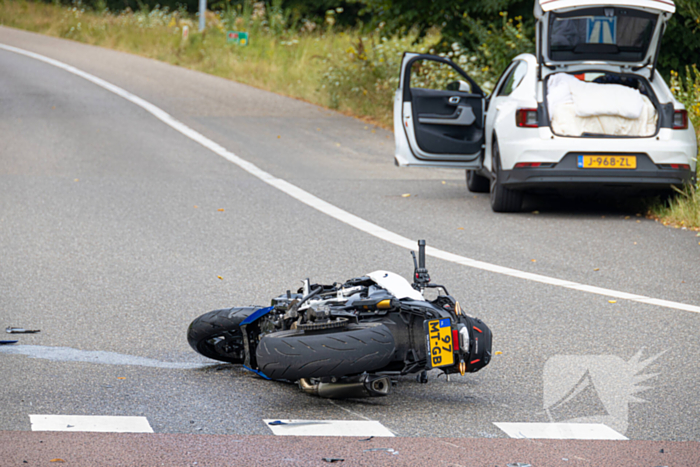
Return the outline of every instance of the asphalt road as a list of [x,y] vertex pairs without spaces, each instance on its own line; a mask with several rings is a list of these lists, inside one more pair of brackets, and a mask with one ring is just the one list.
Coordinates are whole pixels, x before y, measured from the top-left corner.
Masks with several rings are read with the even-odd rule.
[[[41,333],[4,337],[20,339],[23,351],[1,354],[0,430],[30,430],[29,414],[117,415],[146,416],[156,433],[270,435],[262,419],[376,419],[399,436],[494,438],[507,436],[493,422],[594,421],[604,423],[632,440],[700,441],[699,355],[700,314],[608,297],[525,280],[429,258],[428,265],[434,282],[445,284],[469,313],[485,320],[495,333],[494,350],[502,351],[483,372],[446,381],[433,375],[425,386],[406,376],[389,398],[333,402],[303,394],[294,386],[264,381],[238,367],[212,364],[189,349],[184,334],[189,321],[209,310],[237,305],[266,304],[271,297],[297,287],[304,278],[333,283],[383,268],[410,277],[413,265],[408,251],[373,237],[293,199],[176,131],[132,103],[71,73],[28,57],[0,49],[0,325],[41,329]],[[140,57],[0,27],[0,43],[45,55],[102,78],[163,109],[179,121],[265,171],[355,215],[411,239],[425,238],[431,246],[473,259],[569,281],[700,306],[700,240],[694,232],[666,228],[641,216],[630,202],[528,198],[523,214],[493,214],[486,196],[467,192],[462,171],[402,169],[393,166],[393,134],[368,124],[299,101]],[[572,396],[571,390],[582,380],[586,389]],[[59,355],[47,347],[73,348]],[[553,407],[551,399],[567,399],[572,399]]]

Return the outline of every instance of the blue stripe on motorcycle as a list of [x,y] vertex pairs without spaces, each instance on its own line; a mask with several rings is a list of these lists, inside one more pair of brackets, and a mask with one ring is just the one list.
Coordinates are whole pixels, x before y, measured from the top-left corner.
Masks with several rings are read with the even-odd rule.
[[271,380],[271,379],[261,372],[257,370],[252,369],[244,365],[242,367],[249,371],[253,372],[265,379],[267,380]]
[[271,306],[272,307],[262,308],[256,311],[252,314],[250,315],[241,322],[239,326],[243,326],[253,322],[259,318],[265,315],[270,312],[274,308]]

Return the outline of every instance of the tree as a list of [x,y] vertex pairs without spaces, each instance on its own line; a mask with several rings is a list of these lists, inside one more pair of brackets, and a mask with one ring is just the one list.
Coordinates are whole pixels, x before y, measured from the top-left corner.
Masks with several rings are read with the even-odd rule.
[[[533,0],[444,0],[440,1],[422,0],[355,0],[365,5],[362,12],[371,16],[373,26],[379,27],[384,35],[405,34],[412,30],[418,33],[417,39],[421,39],[432,28],[438,30],[442,37],[443,51],[449,49],[449,45],[456,42],[466,49],[483,56],[497,43],[499,34],[503,36],[510,32],[498,14],[505,13],[507,18],[522,18],[521,30],[525,39],[512,48],[512,55],[527,50],[529,44],[534,43],[535,29],[534,31]],[[677,11],[670,21],[663,41],[658,65],[663,74],[668,75],[671,69],[683,71],[686,66],[700,62],[700,2],[696,0],[676,0]],[[497,67],[509,57],[499,56],[498,63],[492,63]]]

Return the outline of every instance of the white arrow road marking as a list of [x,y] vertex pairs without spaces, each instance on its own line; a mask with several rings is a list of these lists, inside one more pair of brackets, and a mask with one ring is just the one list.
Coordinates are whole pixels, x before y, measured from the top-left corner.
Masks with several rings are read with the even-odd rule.
[[[0,48],[9,51],[39,60],[62,69],[87,80],[139,106],[172,128],[208,149],[233,163],[268,184],[311,207],[352,227],[395,245],[411,250],[415,249],[416,242],[354,215],[327,202],[284,180],[276,177],[262,170],[253,164],[241,158],[177,120],[161,109],[121,88],[72,66],[45,56],[11,46],[0,44]],[[440,259],[473,268],[531,281],[589,293],[668,308],[700,313],[700,307],[692,305],[607,289],[522,271],[472,259],[428,246],[425,251],[427,255]]]
[[536,439],[569,439],[592,440],[628,440],[626,437],[609,427],[603,424],[589,423],[493,423],[512,438],[525,439],[523,438]]
[[375,421],[337,420],[290,420],[266,419],[263,420],[274,435],[281,436],[342,436],[365,437],[373,436],[376,437],[394,437],[394,434],[379,422]]
[[29,415],[32,431],[66,431],[89,432],[144,433],[154,433],[146,417],[138,416],[88,416],[66,415]]

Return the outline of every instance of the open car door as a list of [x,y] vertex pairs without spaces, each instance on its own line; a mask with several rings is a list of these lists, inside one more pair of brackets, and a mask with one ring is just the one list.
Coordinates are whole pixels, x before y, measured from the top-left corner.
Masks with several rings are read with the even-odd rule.
[[394,108],[395,160],[399,166],[414,166],[471,169],[481,168],[484,141],[485,95],[478,85],[460,68],[450,60],[439,56],[405,53],[403,57],[399,86],[395,95]]

